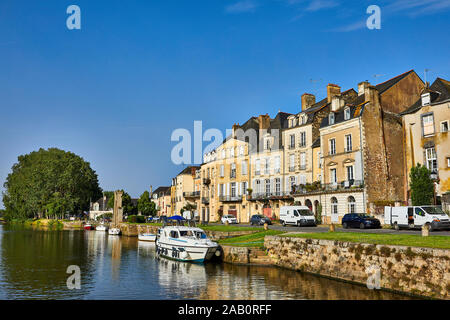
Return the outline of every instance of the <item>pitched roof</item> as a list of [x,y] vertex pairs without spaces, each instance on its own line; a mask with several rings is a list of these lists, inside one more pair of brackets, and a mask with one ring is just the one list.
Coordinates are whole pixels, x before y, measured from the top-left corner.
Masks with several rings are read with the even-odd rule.
[[188,174],[190,175],[192,173],[192,169],[190,168],[194,168],[196,170],[200,169],[200,166],[189,166],[187,167],[180,172],[177,176],[180,175],[184,175]]
[[[350,120],[357,118],[361,116],[364,110],[364,105],[358,105],[360,106],[352,105],[347,108],[350,108],[350,117],[349,119],[345,119],[344,114],[347,107],[345,107],[340,109],[333,114],[335,114],[334,123],[335,124]],[[329,125],[329,116],[322,118],[321,128]]]
[[375,86],[379,93],[381,94],[400,81],[411,73],[415,73],[415,71],[413,69],[386,81],[379,84]]
[[[429,88],[425,88],[423,92],[430,92],[430,101],[432,105],[441,103],[450,99],[450,81],[441,78],[437,78]],[[399,114],[401,115],[413,113],[421,109],[422,107],[422,101],[420,97],[415,103],[406,110]]]
[[165,186],[161,186],[157,188],[153,193],[153,194],[157,194],[158,196],[163,195],[171,194],[170,193],[171,187]]

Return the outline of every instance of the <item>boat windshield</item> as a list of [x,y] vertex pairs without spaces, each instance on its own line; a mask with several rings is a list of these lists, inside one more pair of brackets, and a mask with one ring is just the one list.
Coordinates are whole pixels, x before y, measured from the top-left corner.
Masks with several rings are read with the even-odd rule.
[[422,207],[428,214],[441,215],[446,215],[440,207],[430,206],[425,206],[423,207]]
[[207,239],[207,237],[205,233],[200,231],[196,231],[195,233],[197,238],[200,239]]
[[180,231],[180,236],[183,237],[193,237],[194,235],[192,231],[190,230],[186,230],[184,231]]

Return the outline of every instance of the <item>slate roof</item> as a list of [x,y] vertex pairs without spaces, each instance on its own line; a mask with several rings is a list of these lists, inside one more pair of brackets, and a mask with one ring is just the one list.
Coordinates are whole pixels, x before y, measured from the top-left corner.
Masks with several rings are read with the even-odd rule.
[[188,174],[190,175],[192,171],[191,172],[191,168],[195,168],[195,170],[201,169],[200,168],[200,166],[189,166],[187,167],[180,172],[177,176],[180,175],[184,175]]
[[171,187],[163,186],[161,186],[157,188],[153,193],[153,194],[157,194],[158,196],[159,197],[165,195],[170,195],[171,189]]
[[[334,124],[340,123],[346,121],[348,121],[361,116],[364,110],[364,105],[357,106],[353,105],[352,106],[348,106],[350,109],[350,119],[345,120],[344,116],[344,112],[348,108],[346,107],[340,109],[336,112],[334,112],[335,116]],[[329,116],[327,116],[322,119],[321,128],[329,125]]]
[[[428,88],[424,89],[423,93],[430,92],[430,96],[431,104],[437,104],[441,103],[450,99],[450,81],[441,78],[437,78],[432,85]],[[422,107],[422,102],[420,97],[411,107],[401,113],[401,115],[413,113],[421,109]]]
[[321,146],[320,137],[316,139],[313,143],[311,147],[313,148],[317,148]]

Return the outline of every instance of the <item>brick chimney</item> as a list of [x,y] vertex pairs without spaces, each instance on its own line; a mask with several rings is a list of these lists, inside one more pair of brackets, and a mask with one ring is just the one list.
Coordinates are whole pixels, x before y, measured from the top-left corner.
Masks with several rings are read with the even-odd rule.
[[328,103],[331,103],[333,97],[340,94],[341,92],[341,87],[335,84],[328,84],[327,87],[327,99]]
[[196,168],[195,167],[191,167],[191,174],[194,178],[196,174]]
[[331,107],[331,111],[335,112],[337,111],[345,105],[345,102],[341,95],[337,95],[333,97],[332,96]]
[[370,85],[370,83],[366,80],[367,81],[360,82],[358,85],[358,96],[363,95],[365,93],[365,89],[369,87]]
[[259,128],[261,130],[268,129],[270,126],[270,117],[267,113],[266,115],[260,115],[258,116]]
[[233,124],[232,129],[232,137],[235,138],[236,138],[236,130],[239,129],[239,123],[235,124],[237,123]]
[[311,106],[315,104],[315,97],[313,94],[305,93],[301,96],[301,110],[304,111],[311,107]]

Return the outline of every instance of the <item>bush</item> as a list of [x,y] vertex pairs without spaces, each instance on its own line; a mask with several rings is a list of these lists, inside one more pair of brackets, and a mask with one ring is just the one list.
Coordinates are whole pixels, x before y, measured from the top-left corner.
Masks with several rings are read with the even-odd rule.
[[145,223],[146,221],[146,217],[141,215],[142,216],[134,215],[130,215],[129,217],[128,215],[127,221],[130,223]]

